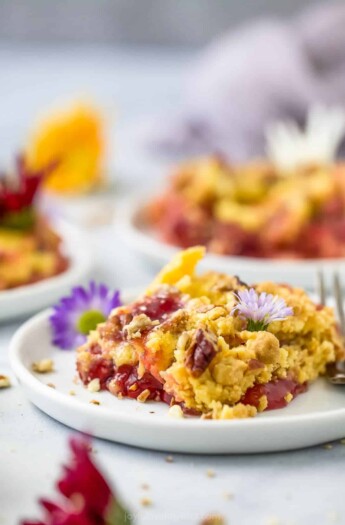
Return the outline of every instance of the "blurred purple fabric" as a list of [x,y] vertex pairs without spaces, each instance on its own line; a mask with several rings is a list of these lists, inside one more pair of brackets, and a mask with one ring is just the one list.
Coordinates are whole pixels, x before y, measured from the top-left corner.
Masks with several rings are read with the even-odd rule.
[[235,161],[240,161],[263,154],[265,146],[264,129],[272,121],[289,118],[303,124],[308,108],[316,103],[345,106],[345,3],[328,2],[310,8],[291,19],[268,18],[256,21],[220,38],[209,46],[195,64],[187,86],[184,104],[179,114],[172,114],[151,123],[146,128],[145,144],[150,148],[162,153],[185,155],[218,152]]

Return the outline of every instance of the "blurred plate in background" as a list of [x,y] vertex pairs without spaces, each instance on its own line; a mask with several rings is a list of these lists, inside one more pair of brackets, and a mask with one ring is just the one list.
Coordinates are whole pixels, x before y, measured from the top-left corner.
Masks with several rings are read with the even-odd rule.
[[[286,283],[304,288],[308,290],[314,290],[316,285],[317,273],[322,268],[326,278],[326,284],[330,288],[334,270],[339,272],[344,281],[345,279],[345,259],[322,259],[298,260],[276,259],[263,259],[239,256],[225,256],[208,253],[200,264],[201,269],[237,275],[243,280],[252,283],[268,280],[280,283]],[[147,262],[154,266],[154,270],[159,270],[163,265],[170,261],[174,254],[182,249],[168,244],[158,239],[156,233],[146,224],[140,211],[144,203],[132,202],[126,204],[121,211],[121,225],[119,229],[124,241],[130,248]]]
[[92,267],[92,256],[84,234],[72,225],[61,221],[53,222],[54,230],[61,236],[63,251],[69,258],[70,264],[67,270],[59,275],[42,280],[36,283],[30,284],[7,290],[0,291],[0,321],[28,315],[43,308],[51,305],[58,300],[65,294],[69,292],[72,287],[81,283],[89,277]]

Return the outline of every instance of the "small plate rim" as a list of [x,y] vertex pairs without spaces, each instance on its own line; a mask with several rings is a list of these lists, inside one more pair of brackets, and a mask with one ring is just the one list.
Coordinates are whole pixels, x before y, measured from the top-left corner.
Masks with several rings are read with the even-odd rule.
[[[28,330],[46,328],[51,309],[47,309],[34,316],[21,326],[13,337],[10,346],[9,354],[12,370],[19,381],[25,388],[31,401],[42,409],[35,399],[36,395],[48,401],[52,405],[58,405],[66,410],[70,409],[76,413],[85,415],[87,418],[108,423],[116,423],[123,426],[134,425],[146,432],[160,430],[183,434],[188,430],[190,435],[205,435],[212,432],[212,436],[220,438],[223,432],[231,437],[231,432],[259,432],[260,435],[290,432],[292,427],[298,430],[305,426],[328,427],[337,420],[343,429],[339,434],[339,440],[345,433],[345,407],[331,410],[301,414],[292,414],[280,415],[278,411],[272,411],[254,418],[231,420],[203,420],[199,418],[176,419],[160,416],[150,419],[147,414],[135,412],[136,403],[133,399],[133,411],[123,413],[104,406],[93,406],[63,392],[48,387],[35,377],[22,360],[21,348],[24,343]],[[192,446],[180,446],[176,448],[178,452],[215,454],[216,453],[233,453],[233,451],[218,452],[205,446],[206,447],[194,451]],[[240,453],[267,452],[301,447],[289,445],[270,447],[266,449],[253,450],[241,449]],[[175,450],[174,446],[160,448],[159,444],[149,447],[132,440],[121,439],[120,442],[132,445],[163,450]],[[53,417],[50,409],[44,410],[47,414]],[[63,423],[68,424],[60,418],[55,418]],[[80,430],[77,425],[73,428]],[[106,437],[101,434],[97,437]],[[107,437],[105,439],[117,440]],[[71,388],[73,378],[71,376]]]
[[62,249],[66,250],[66,254],[70,259],[69,267],[62,273],[39,281],[31,284],[23,285],[7,290],[0,291],[0,321],[17,318],[39,310],[43,307],[47,306],[75,284],[84,280],[91,272],[94,265],[86,240],[84,232],[79,228],[65,220],[59,219],[51,220],[52,227],[62,237]]

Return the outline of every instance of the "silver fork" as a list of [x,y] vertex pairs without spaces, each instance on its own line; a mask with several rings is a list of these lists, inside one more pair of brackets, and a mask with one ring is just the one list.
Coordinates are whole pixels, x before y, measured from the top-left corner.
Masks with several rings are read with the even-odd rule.
[[[338,272],[334,272],[333,277],[333,291],[338,319],[340,332],[343,340],[345,343],[345,315],[344,311],[342,287],[340,277]],[[345,385],[345,359],[340,361],[336,361],[327,365],[326,372],[326,377],[332,384],[339,385]],[[317,274],[317,283],[319,299],[321,305],[325,306],[327,301],[324,275],[321,269]]]

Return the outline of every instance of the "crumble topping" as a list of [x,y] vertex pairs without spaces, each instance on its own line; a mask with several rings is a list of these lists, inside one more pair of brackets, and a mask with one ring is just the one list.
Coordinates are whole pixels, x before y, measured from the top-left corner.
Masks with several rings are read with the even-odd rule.
[[[260,412],[284,407],[298,395],[306,391],[308,383],[325,373],[327,363],[344,357],[343,345],[337,327],[333,310],[329,307],[319,308],[303,290],[270,282],[257,283],[250,288],[236,277],[209,271],[198,276],[195,271],[195,265],[203,256],[203,248],[195,247],[179,254],[161,271],[145,294],[132,303],[115,309],[106,321],[90,334],[88,341],[77,350],[77,369],[84,385],[98,385],[120,398],[127,397],[143,402],[162,401],[170,406],[169,415],[180,417],[198,416],[207,419],[230,419],[252,417]],[[240,297],[254,298],[258,302],[269,299],[270,307],[278,305],[282,312],[289,312],[288,316],[273,315],[267,320],[250,322],[247,304],[238,307]]]

